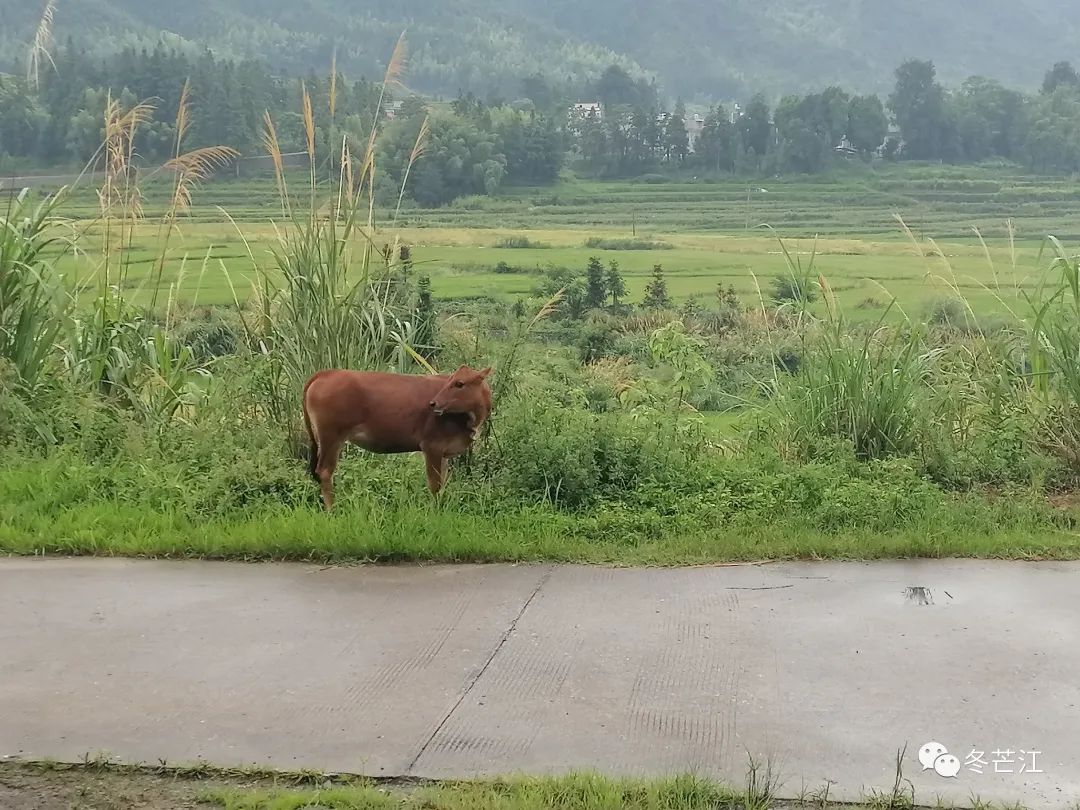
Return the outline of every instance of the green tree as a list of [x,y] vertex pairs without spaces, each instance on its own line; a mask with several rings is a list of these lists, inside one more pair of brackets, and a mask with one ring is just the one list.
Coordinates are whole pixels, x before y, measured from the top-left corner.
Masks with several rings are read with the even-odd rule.
[[814,113],[811,117],[817,131],[824,135],[830,146],[835,146],[847,133],[849,126],[851,103],[851,97],[847,92],[836,86],[827,88],[819,94],[810,96],[814,109]]
[[977,161],[994,155],[1007,158],[1019,156],[1025,135],[1027,117],[1025,100],[1022,94],[1004,87],[996,81],[979,77],[970,77],[950,99],[956,121],[964,158]]
[[785,96],[777,106],[774,115],[774,123],[780,143],[780,164],[785,171],[802,172],[817,172],[823,161],[823,155],[829,147],[827,141],[814,128],[813,124],[803,116],[813,114],[813,101],[810,96],[802,99],[796,96]]
[[438,206],[452,200],[454,196],[453,190],[447,186],[440,167],[432,161],[422,160],[413,169],[409,176],[408,193],[418,204],[433,207]]
[[800,277],[790,274],[779,274],[772,279],[771,286],[771,298],[773,302],[779,305],[792,302],[806,304],[812,303],[818,297],[815,283],[807,277]]
[[681,163],[685,160],[689,150],[689,138],[686,123],[686,113],[684,103],[680,100],[676,105],[674,112],[666,119],[664,133],[666,159]]
[[1051,94],[1060,87],[1064,86],[1075,90],[1080,88],[1080,77],[1069,61],[1062,61],[1055,64],[1045,76],[1042,88],[1043,94]]
[[643,307],[650,309],[671,309],[673,302],[668,292],[662,266],[658,264],[653,267],[653,278],[646,286]]
[[1038,171],[1074,172],[1080,170],[1080,138],[1077,134],[1080,121],[1080,97],[1069,88],[1061,86],[1051,94],[1039,96],[1033,103],[1030,113],[1030,125],[1024,147],[1024,152],[1028,165]]
[[775,126],[780,143],[780,165],[787,170],[811,173],[819,171],[828,164],[834,147],[847,133],[850,126],[851,98],[839,88],[831,87],[820,93],[801,97],[789,96],[782,99],[774,115]]
[[606,174],[610,167],[609,145],[606,128],[601,121],[590,119],[583,123],[578,140],[578,146],[583,160],[586,166],[592,173],[600,175]]
[[759,158],[765,155],[772,140],[773,129],[770,117],[770,109],[762,95],[757,95],[748,104],[742,116],[738,119],[737,126],[740,131],[743,147],[748,152],[752,151]]
[[637,165],[635,170],[640,171],[651,165],[655,159],[659,134],[655,112],[645,107],[639,105],[633,109],[630,119],[630,138],[633,157]]
[[624,126],[622,115],[609,115],[605,120],[606,138],[609,150],[608,161],[609,168],[613,169],[615,173],[623,173],[632,166],[632,143],[628,129]]
[[651,106],[642,108],[644,121],[641,132],[641,137],[645,152],[646,163],[651,163],[657,158],[662,147],[663,134],[656,108]]
[[561,169],[565,152],[561,136],[553,120],[533,113],[511,112],[509,119],[499,124],[497,129],[501,142],[501,150],[506,160],[506,178],[511,182],[533,184],[547,184],[555,181]]
[[774,120],[778,135],[782,141],[784,137],[783,127],[785,117],[790,122],[795,119],[801,119],[805,128],[814,133],[831,148],[845,135],[848,127],[850,108],[850,96],[838,87],[830,87],[819,93],[810,94],[803,97],[789,96],[782,100],[774,115]]
[[[152,49],[131,47],[92,58],[69,41],[54,50],[55,72],[50,64],[33,93],[20,89],[14,98],[9,92],[23,81],[4,76],[0,93],[4,107],[0,119],[5,149],[45,162],[87,157],[100,145],[105,98],[119,99],[126,110],[139,100],[155,99],[155,119],[139,127],[134,146],[141,159],[154,163],[171,155],[175,135],[172,123],[185,82],[190,79],[191,126],[185,141],[189,147],[227,145],[245,152],[259,147],[264,109],[274,117],[283,150],[292,151],[303,147],[299,83],[272,77],[265,66],[252,61],[229,61],[209,53],[191,54],[158,42]],[[326,150],[332,140],[339,149],[327,113],[328,80],[309,75],[319,148],[322,154],[336,153],[338,149]],[[356,114],[363,96],[342,80],[338,84],[340,114]],[[371,85],[363,84],[370,99]],[[368,114],[366,132],[373,118]]]
[[23,81],[0,75],[0,154],[5,153],[12,155],[32,155],[38,152],[40,134],[48,122],[48,117]]
[[816,173],[824,167],[828,159],[831,146],[826,137],[800,116],[785,117],[782,127],[778,116],[777,130],[781,141],[780,154],[780,165],[787,171],[807,173]]
[[613,64],[608,67],[597,81],[595,91],[600,102],[606,108],[611,108],[619,106],[631,106],[641,101],[639,90],[634,80],[625,69],[618,65]]
[[521,83],[521,93],[523,97],[532,101],[536,110],[547,112],[554,110],[557,99],[555,90],[544,76],[539,74],[534,74],[523,79]]
[[70,120],[66,128],[67,134],[66,139],[65,150],[76,162],[85,163],[90,159],[104,140],[103,112],[93,113],[86,109],[80,109]]
[[719,172],[732,171],[734,162],[734,146],[732,126],[726,112],[722,106],[718,106],[707,114],[695,148],[695,160],[703,169]]
[[848,120],[846,134],[849,140],[855,148],[864,153],[871,152],[881,146],[888,133],[888,121],[883,104],[878,96],[874,95],[853,96],[848,107]]
[[607,281],[603,265],[597,257],[591,257],[588,262],[586,273],[585,307],[591,309],[597,309],[603,307],[607,298]]
[[625,282],[621,273],[617,262],[612,260],[608,266],[605,281],[605,285],[611,298],[612,307],[618,307],[620,303],[620,299],[624,297],[627,293]]
[[482,101],[476,98],[471,91],[463,95],[459,95],[451,104],[451,108],[457,117],[480,119],[486,114],[486,108]]
[[422,115],[403,116],[387,129],[380,144],[382,175],[381,195],[389,204],[396,200],[407,170],[410,174],[406,190],[419,205],[433,207],[443,205],[460,196],[492,194],[500,187],[506,175],[506,157],[500,150],[499,138],[494,132],[483,128],[481,123],[442,111],[428,117],[428,133],[424,152],[409,170],[418,133],[424,119]]
[[567,268],[556,268],[548,272],[536,291],[541,298],[550,299],[558,292],[562,292],[561,300],[556,312],[563,317],[576,320],[581,319],[587,310],[586,301],[586,286],[580,277],[577,271]]
[[910,60],[896,69],[896,85],[888,103],[905,141],[906,155],[917,160],[941,157],[944,151],[947,126],[944,90],[935,78],[936,73],[933,63],[928,61]]
[[741,310],[741,304],[736,291],[733,285],[729,284],[726,290],[722,284],[717,284],[715,294],[719,307],[723,309],[728,309]]

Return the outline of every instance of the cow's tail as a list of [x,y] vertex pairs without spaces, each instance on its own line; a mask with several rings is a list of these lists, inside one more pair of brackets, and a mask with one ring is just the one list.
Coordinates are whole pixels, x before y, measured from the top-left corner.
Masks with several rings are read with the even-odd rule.
[[309,412],[307,399],[308,395],[308,390],[318,375],[309,379],[304,387],[302,397],[302,409],[306,430],[310,441],[309,454],[309,462],[308,467],[311,477],[317,481],[320,480],[317,473],[319,453],[319,445],[313,427]]

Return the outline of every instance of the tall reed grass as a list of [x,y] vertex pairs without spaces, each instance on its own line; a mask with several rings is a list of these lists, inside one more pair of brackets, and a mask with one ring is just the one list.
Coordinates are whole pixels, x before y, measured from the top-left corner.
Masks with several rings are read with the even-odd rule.
[[826,280],[821,276],[817,282],[825,295],[827,317],[809,328],[803,343],[804,352],[796,377],[776,384],[774,406],[778,430],[773,437],[786,453],[804,459],[835,450],[835,442],[845,443],[860,459],[872,459],[899,454],[912,454],[918,447],[923,430],[921,400],[925,400],[925,384],[938,351],[926,346],[919,328],[885,325],[891,306],[873,327],[853,331],[847,323]]
[[64,194],[60,193],[34,205],[26,189],[19,194],[8,198],[5,211],[0,218],[0,356],[10,363],[22,385],[32,391],[47,373],[49,359],[55,354],[57,340],[63,328],[62,314],[65,309],[65,292],[58,283],[50,255],[61,242],[60,234],[52,225],[64,202]]
[[[800,367],[793,376],[776,374],[767,387],[773,395],[765,410],[764,434],[789,456],[803,459],[830,455],[843,445],[863,460],[894,455],[921,456],[936,466],[953,466],[959,457],[981,452],[982,476],[992,481],[1044,474],[1034,456],[1043,452],[1065,465],[1064,480],[1075,480],[1080,470],[1080,258],[1069,254],[1057,239],[1049,238],[1050,262],[1040,253],[1033,275],[1021,273],[1012,241],[1009,268],[999,268],[979,231],[993,284],[957,277],[945,253],[931,240],[921,242],[901,219],[900,224],[925,264],[927,282],[945,288],[957,312],[937,325],[915,322],[892,300],[877,323],[853,327],[844,317],[824,276],[815,283],[823,291],[824,313],[820,318],[804,305],[798,311],[802,350]],[[996,299],[1005,315],[991,324],[974,311],[963,290],[974,284]],[[806,285],[809,266],[798,262],[780,240],[793,282]],[[892,311],[900,312],[900,323],[887,321]],[[1017,466],[1010,474],[1000,468],[1011,463]]]
[[1059,240],[1050,239],[1054,256],[1035,293],[1027,298],[1031,311],[1029,331],[1029,363],[1033,385],[1041,406],[1037,414],[1037,439],[1042,446],[1075,470],[1080,471],[1080,257],[1069,255]]
[[[164,267],[170,261],[168,236],[189,204],[194,186],[237,154],[221,146],[184,152],[182,146],[190,121],[185,90],[177,113],[175,154],[169,162],[147,173],[168,172],[174,175],[172,199],[160,226],[164,235],[150,280],[153,286],[150,308],[137,307],[132,300],[142,287],[131,283],[136,236],[144,225],[139,183],[140,163],[135,146],[140,129],[151,121],[155,107],[147,101],[126,108],[111,96],[106,101],[103,118],[104,141],[81,175],[92,176],[97,168],[103,170],[97,218],[74,227],[60,217],[69,192],[65,188],[32,207],[28,190],[9,200],[0,225],[0,355],[12,364],[24,392],[45,385],[68,385],[97,393],[108,401],[163,425],[199,400],[202,380],[210,373],[175,334],[179,304],[171,289],[164,314],[155,309]],[[68,252],[75,253],[85,270],[83,279],[59,277],[54,264]],[[80,246],[88,240],[101,245],[96,255]],[[179,259],[181,280],[186,266],[186,256]]]
[[[263,144],[273,160],[282,216],[269,265],[258,260],[248,247],[256,278],[253,310],[243,322],[250,346],[262,357],[266,374],[262,376],[266,408],[284,425],[296,426],[302,387],[310,375],[323,368],[387,369],[402,372],[416,369],[433,370],[414,348],[420,325],[416,308],[416,293],[406,275],[399,243],[378,246],[374,194],[382,99],[361,154],[354,154],[346,137],[342,137],[340,153],[317,155],[317,135],[312,98],[305,87],[302,94],[304,138],[309,165],[306,207],[294,207],[287,182],[276,127],[268,112],[264,118]],[[383,80],[383,89],[398,82],[405,63],[405,37],[399,38]],[[331,131],[337,131],[336,82],[332,77],[328,101]],[[423,156],[427,128],[421,128],[408,166]]]

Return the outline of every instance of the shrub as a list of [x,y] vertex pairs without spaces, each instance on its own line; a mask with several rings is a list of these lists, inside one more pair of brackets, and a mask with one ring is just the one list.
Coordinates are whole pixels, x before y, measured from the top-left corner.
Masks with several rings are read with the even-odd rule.
[[548,502],[564,509],[580,510],[605,500],[621,500],[651,480],[682,480],[696,477],[690,471],[702,462],[702,446],[687,440],[686,433],[671,431],[671,421],[658,408],[644,407],[630,416],[625,409],[612,410],[615,394],[627,384],[631,374],[625,363],[609,363],[590,372],[588,381],[577,367],[551,367],[520,382],[519,389],[499,406],[493,425],[495,440],[478,448],[472,473],[514,503]]
[[615,319],[605,316],[596,316],[590,318],[582,327],[577,343],[579,360],[583,363],[593,363],[600,359],[617,356],[620,336]]
[[779,274],[772,279],[770,296],[772,301],[777,304],[792,303],[811,303],[817,299],[816,283],[790,274]]
[[512,235],[498,240],[495,247],[507,249],[546,249],[551,247],[548,244],[536,241],[522,235]]
[[545,501],[565,509],[581,509],[606,497],[616,498],[636,486],[639,472],[650,467],[645,458],[649,453],[648,447],[626,417],[619,414],[596,414],[579,407],[562,406],[548,398],[537,401],[535,391],[529,402],[518,400],[501,410],[496,427],[497,444],[489,443],[480,450],[477,470],[497,489],[514,499],[528,502]]
[[925,319],[928,325],[964,331],[977,331],[978,328],[966,303],[957,297],[949,297],[936,300],[927,305]]
[[177,328],[177,338],[180,343],[190,347],[195,359],[201,363],[235,353],[242,343],[243,326],[240,318],[235,310],[211,307],[205,307],[192,313]]
[[617,238],[589,237],[584,244],[585,248],[605,250],[636,250],[649,251],[674,249],[672,245],[664,241],[635,238]]
[[820,328],[815,338],[809,339],[796,375],[778,382],[771,435],[787,452],[803,460],[834,452],[838,443],[849,446],[858,458],[871,459],[914,452],[922,440],[927,420],[923,382],[935,353],[924,346],[921,336],[915,331],[880,327],[866,330],[862,335],[851,332],[839,319]]

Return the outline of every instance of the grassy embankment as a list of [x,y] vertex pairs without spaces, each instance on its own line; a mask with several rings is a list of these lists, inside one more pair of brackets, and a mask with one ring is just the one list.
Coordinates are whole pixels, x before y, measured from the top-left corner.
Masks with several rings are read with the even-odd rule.
[[[147,113],[115,109],[106,129],[109,164],[97,209],[84,190],[49,200],[37,213],[29,197],[8,211],[0,269],[6,288],[0,398],[0,551],[294,559],[574,560],[658,564],[799,557],[992,556],[1031,558],[1080,556],[1071,511],[1058,507],[1075,488],[1080,457],[1077,264],[1065,254],[1037,257],[1035,233],[1062,225],[1079,202],[1062,183],[979,171],[899,170],[837,182],[777,181],[746,203],[742,183],[686,185],[577,184],[460,204],[438,212],[401,211],[397,229],[380,225],[366,198],[372,155],[352,157],[343,189],[319,182],[297,196],[296,177],[206,185],[200,206],[185,203],[216,157],[178,147],[176,182],[137,189],[126,184],[132,134]],[[496,365],[494,431],[462,465],[440,503],[428,500],[416,458],[345,458],[337,514],[321,516],[300,456],[297,393],[309,373],[326,365],[424,371],[415,344],[441,369],[465,362]],[[508,304],[534,290],[549,265],[580,267],[595,254],[621,263],[634,302],[653,263],[664,263],[674,308],[644,311],[633,306],[571,316],[563,299],[532,299],[515,315]],[[961,215],[986,224],[1011,203],[1022,213],[1022,242],[962,240]],[[448,301],[426,350],[415,281],[422,271]],[[830,233],[817,247],[745,233],[746,220],[771,220],[786,233]],[[897,232],[893,209],[952,240],[944,250]],[[774,302],[764,281],[788,275],[805,294]],[[649,250],[620,249],[634,220]],[[412,244],[412,264],[377,249],[386,244]],[[705,296],[705,307],[675,309],[692,292]],[[944,294],[952,303],[923,315],[926,303]],[[292,205],[271,192],[291,181]],[[707,299],[731,282],[735,299]],[[208,314],[196,304],[231,304]]]

